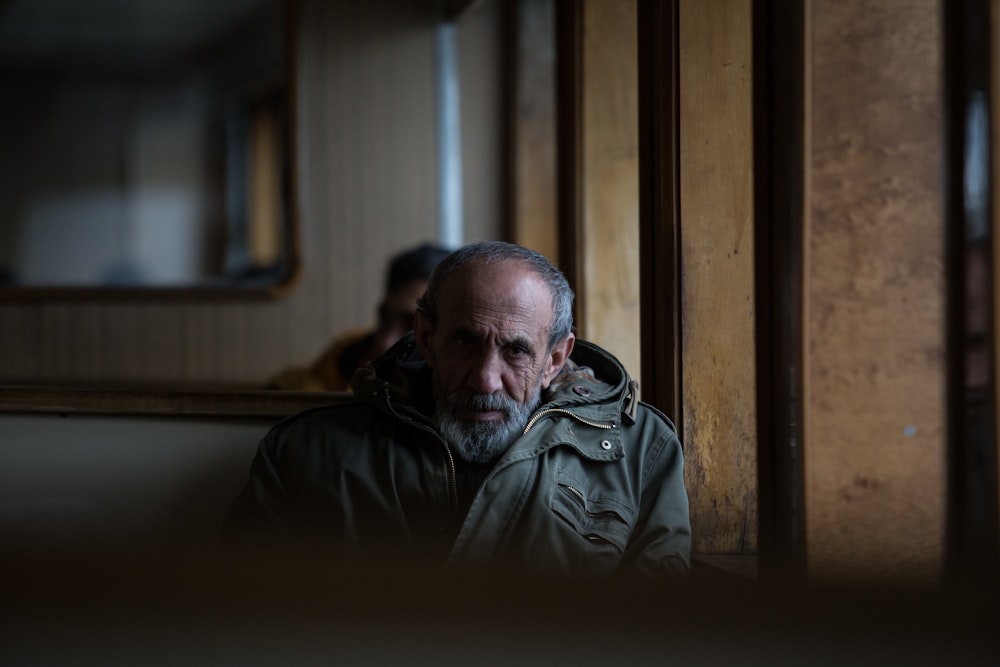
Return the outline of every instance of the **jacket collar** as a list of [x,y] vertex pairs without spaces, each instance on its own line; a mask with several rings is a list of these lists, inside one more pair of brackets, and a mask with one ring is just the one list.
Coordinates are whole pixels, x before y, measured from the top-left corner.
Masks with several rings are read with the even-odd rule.
[[[621,363],[610,353],[593,343],[578,338],[570,359],[543,394],[541,410],[556,408],[569,410],[587,420],[618,423],[622,418],[629,419],[629,411],[633,410],[637,391],[637,384],[632,382]],[[429,369],[416,349],[414,337],[411,332],[372,363],[356,371],[351,382],[354,393],[361,398],[386,410],[406,415],[419,421],[429,422],[434,409]]]

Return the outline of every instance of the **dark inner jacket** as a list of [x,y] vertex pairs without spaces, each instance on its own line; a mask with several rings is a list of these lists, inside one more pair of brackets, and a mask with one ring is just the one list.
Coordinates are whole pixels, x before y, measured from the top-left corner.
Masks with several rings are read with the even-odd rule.
[[690,566],[690,530],[681,445],[671,422],[653,407],[637,401],[637,389],[615,357],[595,345],[578,339],[571,360],[544,393],[541,407],[533,414],[521,437],[491,466],[461,464],[435,429],[430,374],[409,335],[374,363],[357,371],[353,379],[354,400],[309,410],[280,421],[261,442],[247,486],[230,511],[229,528],[244,541],[288,544],[302,540],[334,549],[341,556],[422,558],[454,568],[483,568],[502,564],[548,574],[604,574],[622,571],[649,573],[688,573]]

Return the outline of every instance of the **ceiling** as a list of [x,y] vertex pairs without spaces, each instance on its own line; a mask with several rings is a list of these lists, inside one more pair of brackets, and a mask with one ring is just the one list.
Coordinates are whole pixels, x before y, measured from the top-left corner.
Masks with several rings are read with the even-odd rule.
[[279,10],[283,0],[0,0],[0,61],[7,66],[43,67],[70,60],[80,64],[90,63],[104,65],[111,59],[120,67],[132,61],[138,63],[165,62],[184,57],[251,21],[262,12]]

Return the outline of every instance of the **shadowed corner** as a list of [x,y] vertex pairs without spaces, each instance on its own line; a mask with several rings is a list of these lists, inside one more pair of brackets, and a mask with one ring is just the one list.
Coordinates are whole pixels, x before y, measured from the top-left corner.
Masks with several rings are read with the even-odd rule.
[[248,555],[205,544],[153,550],[120,548],[110,551],[23,553],[2,555],[5,665],[76,664],[172,664],[193,659],[217,664],[310,664],[338,660],[356,664],[401,664],[433,660],[438,664],[589,664],[610,659],[626,665],[669,658],[690,665],[747,664],[940,664],[993,665],[1000,647],[995,631],[1000,598],[994,594],[903,589],[877,584],[831,582],[809,587],[773,582],[766,585],[728,576],[697,576],[656,581],[635,578],[541,579],[498,568],[488,574],[452,574],[398,557],[352,561],[293,549]]

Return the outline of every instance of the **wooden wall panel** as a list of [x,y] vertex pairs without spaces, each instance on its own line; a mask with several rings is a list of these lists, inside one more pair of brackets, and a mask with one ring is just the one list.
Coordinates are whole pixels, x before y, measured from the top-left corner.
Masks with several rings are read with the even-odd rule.
[[[376,301],[381,291],[385,259],[402,248],[438,237],[435,32],[441,7],[433,0],[371,0],[366,2],[299,0],[297,163],[303,269],[301,279],[288,294],[276,300],[218,299],[210,301],[110,300],[0,303],[0,382],[24,381],[43,382],[83,381],[258,384],[282,367],[312,360],[335,332],[374,323]],[[499,167],[476,169],[468,187],[489,204],[470,203],[472,209],[494,211]],[[493,218],[476,222],[499,237],[499,210]],[[483,119],[474,131],[496,134],[495,121]],[[475,40],[465,40],[463,49],[477,49]],[[484,154],[477,159],[499,161],[498,155]]]
[[502,105],[504,92],[502,13],[504,0],[479,0],[464,11],[457,22],[457,52],[460,81],[464,242],[496,239],[501,228],[504,210],[504,192],[502,187],[504,170],[503,127],[499,120],[504,110]]
[[432,0],[408,3],[401,0],[381,0],[373,3],[311,2],[311,16],[303,16],[302,27],[309,41],[302,55],[307,67],[303,122],[307,131],[303,143],[304,218],[308,219],[302,244],[306,252],[305,279],[314,278],[314,293],[306,287],[297,294],[302,312],[313,308],[325,313],[325,321],[315,327],[326,332],[319,345],[311,344],[305,358],[315,355],[334,331],[374,322],[374,306],[381,291],[385,259],[395,251],[419,241],[437,238],[438,211],[436,107],[436,14]]
[[582,238],[578,240],[581,256],[578,295],[584,306],[578,328],[582,336],[603,346],[617,356],[633,377],[638,378],[640,371],[638,216],[638,105],[636,37],[637,6],[634,0],[610,1],[582,2],[583,15],[581,113],[582,158],[581,191]]
[[756,437],[753,264],[752,16],[750,3],[739,0],[711,2],[681,0],[679,4],[679,105],[681,265],[681,392],[694,551],[705,553],[752,553],[757,546]]
[[553,262],[559,265],[558,240],[556,154],[556,125],[555,0],[517,0],[515,37],[517,46],[512,65],[512,100],[509,107],[512,145],[510,184],[511,240],[541,252]]
[[942,181],[941,48],[939,3],[905,0],[872,3],[859,0],[812,0],[807,11],[807,151],[804,286],[804,427],[806,546],[809,571],[817,576],[838,575],[923,578],[936,575],[942,557],[944,480],[944,375]]

